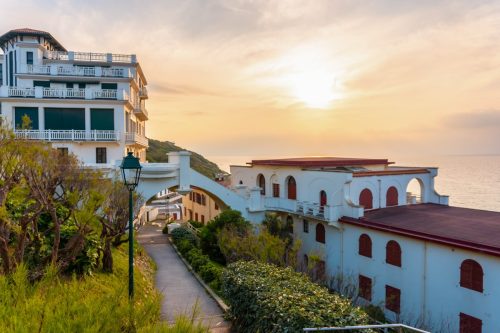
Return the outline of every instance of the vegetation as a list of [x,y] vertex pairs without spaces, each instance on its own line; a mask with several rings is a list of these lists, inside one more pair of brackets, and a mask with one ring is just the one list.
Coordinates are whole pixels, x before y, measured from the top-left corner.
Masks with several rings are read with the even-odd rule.
[[[166,153],[187,150],[177,146],[173,143],[168,141],[160,141],[152,139],[149,139],[149,147],[147,150],[147,160],[150,162],[168,162],[167,154]],[[212,179],[218,174],[228,174],[222,170],[214,163],[208,160],[201,155],[197,153],[191,151],[191,167],[198,172]]]
[[97,272],[90,276],[61,277],[53,266],[48,266],[42,279],[33,283],[28,282],[28,269],[22,264],[9,276],[0,276],[0,326],[3,332],[111,332],[208,332],[203,327],[195,325],[188,317],[179,318],[173,328],[160,323],[160,296],[154,288],[152,281],[153,270],[148,258],[140,250],[136,252],[136,291],[134,307],[130,306],[126,284],[128,273],[128,259],[126,246],[122,249],[114,251],[115,265],[114,274]]
[[237,328],[241,332],[301,332],[304,327],[344,326],[366,324],[369,317],[359,308],[353,307],[349,301],[310,281],[308,277],[289,268],[282,268],[265,263],[240,261],[227,266],[222,276],[223,290],[224,295],[230,306],[230,310]]
[[182,255],[190,264],[193,268],[200,276],[215,292],[220,293],[221,291],[221,278],[223,269],[222,265],[216,263],[211,260],[208,255],[203,254],[202,250],[198,246],[195,236],[187,229],[183,228],[178,228],[172,231],[172,238],[179,251]]

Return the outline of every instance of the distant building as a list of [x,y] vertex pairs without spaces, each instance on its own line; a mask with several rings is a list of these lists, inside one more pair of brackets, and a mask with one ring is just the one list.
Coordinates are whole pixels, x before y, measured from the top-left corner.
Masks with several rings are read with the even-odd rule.
[[[360,303],[381,306],[389,320],[406,322],[411,325],[426,324],[435,332],[500,332],[500,318],[497,314],[500,303],[500,213],[448,206],[448,197],[437,194],[434,188],[434,179],[437,175],[437,168],[397,167],[385,159],[318,158],[254,160],[247,166],[231,166],[232,187],[239,193],[247,192],[249,206],[255,211],[277,212],[281,218],[293,224],[294,237],[303,241],[300,257],[305,267],[313,256],[321,259],[315,264],[314,271],[344,288],[349,284],[354,287]],[[412,180],[420,186],[420,193],[408,193],[408,185]],[[260,198],[255,197],[255,187],[260,188]]]
[[[4,122],[10,124],[19,138],[49,142],[63,153],[73,153],[87,165],[98,167],[110,167],[119,163],[124,155],[130,151],[144,162],[148,145],[148,140],[145,135],[148,116],[144,101],[148,98],[146,86],[147,82],[135,55],[68,51],[48,32],[24,28],[12,30],[0,36],[0,46],[5,54],[0,56],[0,116]],[[27,116],[30,121],[29,128],[22,128],[23,120]]]
[[183,196],[182,201],[184,212],[183,210],[182,218],[185,222],[189,221],[193,221],[200,222],[205,224],[210,221],[221,213],[220,201],[215,200],[209,195],[205,192],[201,190],[197,189],[193,189],[189,194]]

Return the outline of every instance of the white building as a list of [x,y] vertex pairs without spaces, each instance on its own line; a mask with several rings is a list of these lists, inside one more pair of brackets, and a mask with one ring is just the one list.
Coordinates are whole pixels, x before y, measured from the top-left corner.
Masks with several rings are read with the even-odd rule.
[[[148,97],[146,86],[147,82],[135,55],[68,51],[49,33],[31,29],[19,29],[9,31],[0,37],[0,45],[4,54],[0,56],[0,115],[3,121],[11,125],[18,137],[51,142],[53,147],[59,149],[64,153],[73,153],[87,165],[107,167],[118,164],[123,157],[130,150],[144,162],[148,141],[145,135],[145,122],[149,119],[144,100]],[[30,120],[29,128],[22,127],[26,115]]]
[[[230,166],[234,187],[261,188],[261,206],[263,210],[278,212],[282,218],[294,223],[294,237],[302,240],[301,258],[306,263],[312,254],[323,259],[316,265],[316,272],[342,282],[344,288],[350,282],[358,290],[359,302],[380,305],[389,319],[415,325],[423,325],[435,332],[500,332],[500,283],[500,213],[448,206],[448,197],[437,194],[434,189],[434,178],[437,174],[437,168],[395,167],[386,159],[315,158],[254,160],[247,166]],[[408,185],[414,178],[420,186],[420,193],[416,195],[407,192]]]

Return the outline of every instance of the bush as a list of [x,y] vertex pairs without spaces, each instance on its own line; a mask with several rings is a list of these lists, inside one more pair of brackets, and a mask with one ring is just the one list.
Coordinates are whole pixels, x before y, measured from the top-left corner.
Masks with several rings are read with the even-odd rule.
[[209,263],[210,261],[209,257],[205,255],[197,255],[192,258],[191,265],[196,272],[200,271],[201,267]]
[[182,228],[177,228],[173,230],[171,234],[174,242],[176,244],[182,240],[187,240],[191,242],[194,246],[197,243],[196,238],[188,229],[181,227]]
[[235,326],[242,332],[301,332],[306,327],[344,326],[367,324],[368,316],[359,308],[352,305],[349,300],[343,298],[312,282],[303,274],[294,272],[291,268],[283,268],[263,263],[241,261],[228,266],[222,275],[223,293],[230,306]]
[[194,248],[194,247],[193,243],[186,239],[183,239],[176,243],[177,248],[182,255],[185,256],[190,250]]
[[164,228],[162,230],[163,235],[164,234],[168,234],[168,224],[165,224]]
[[190,221],[187,222],[190,223],[194,228],[198,229],[204,226],[204,223],[190,220]]
[[205,282],[209,283],[215,280],[216,280],[220,281],[223,269],[215,264],[211,262],[208,262],[208,263],[201,267],[199,271],[199,273],[201,277]]

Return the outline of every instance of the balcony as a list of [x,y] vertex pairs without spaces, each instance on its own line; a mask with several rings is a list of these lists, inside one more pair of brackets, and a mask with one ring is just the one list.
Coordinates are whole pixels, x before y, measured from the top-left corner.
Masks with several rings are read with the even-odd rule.
[[84,62],[97,62],[118,63],[133,64],[137,63],[136,56],[134,55],[117,54],[107,53],[80,52],[68,51],[70,52],[56,51],[45,51],[43,58],[49,60],[67,61]]
[[140,87],[139,93],[139,97],[143,99],[148,99],[148,92],[146,87],[144,85],[141,89]]
[[317,203],[312,203],[310,202],[293,200],[281,198],[269,197],[265,197],[265,205],[266,209],[274,210],[279,211],[297,214],[302,216],[307,217],[328,221],[332,220],[336,214],[334,212],[335,207],[327,205],[321,206]]
[[125,141],[127,145],[136,145],[144,147],[149,147],[149,143],[147,138],[137,133],[127,132],[129,133],[125,133]]
[[68,65],[64,66],[52,65],[23,65],[20,69],[19,73],[23,74],[32,75],[66,76],[91,77],[99,77],[122,78],[135,78],[130,70],[131,69],[121,68],[112,68],[96,66],[89,67]]
[[134,106],[134,114],[139,120],[143,121],[148,120],[148,112],[145,106],[145,101],[143,100],[138,103],[135,103]]
[[8,87],[0,87],[0,97],[29,98],[65,99],[74,99],[97,100],[101,99],[104,100],[118,100],[123,101],[128,99],[128,96],[125,91],[119,91],[112,89],[89,89],[67,88],[50,88],[38,87],[30,88]]
[[117,131],[110,131],[92,130],[88,131],[82,130],[16,130],[14,131],[16,138],[20,139],[29,140],[58,141],[74,141],[81,142],[86,141],[109,142],[115,142],[120,140],[120,133]]

